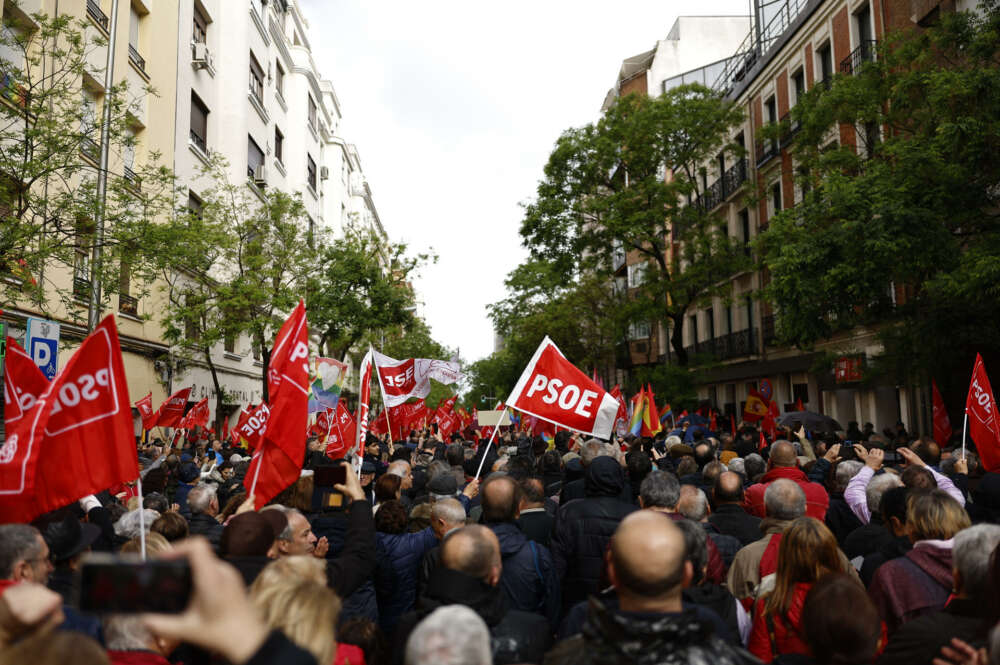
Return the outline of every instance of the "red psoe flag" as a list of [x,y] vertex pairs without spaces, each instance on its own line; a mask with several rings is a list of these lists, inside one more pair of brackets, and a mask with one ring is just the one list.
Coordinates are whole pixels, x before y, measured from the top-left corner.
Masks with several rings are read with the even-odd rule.
[[[27,522],[38,515],[66,505],[82,497],[137,478],[139,474],[130,404],[119,342],[113,316],[109,316],[96,327],[30,410],[9,430],[0,458],[23,449],[23,483],[9,484],[6,475],[0,491],[0,522]],[[27,478],[34,465],[33,482]]]
[[185,429],[192,429],[195,427],[205,427],[209,420],[209,411],[208,398],[204,398],[195,404],[186,414],[178,426]]
[[134,405],[139,412],[144,430],[148,431],[155,426],[156,418],[156,414],[152,407],[152,401],[151,392],[144,397],[137,401]]
[[937,386],[936,381],[932,380],[933,422],[933,433],[935,441],[942,447],[946,446],[951,438],[953,432],[948,414],[944,403]]
[[161,406],[157,413],[155,425],[165,427],[178,427],[184,416],[184,411],[192,389],[189,387],[176,392],[167,399]]
[[260,449],[254,454],[244,481],[245,487],[256,496],[256,506],[263,506],[279,493],[299,478],[305,455],[308,419],[309,373],[308,360],[308,328],[304,300],[298,304],[277,334],[268,370],[269,414],[263,429]]
[[49,381],[25,350],[9,335],[6,339],[6,354],[4,378],[4,418],[7,432],[30,410],[48,387]]
[[545,337],[522,374],[506,402],[510,407],[522,412],[582,433],[606,439],[610,436],[619,408],[617,400],[597,385],[563,356],[551,339]]
[[356,440],[354,446],[357,453],[360,457],[364,456],[365,441],[368,430],[368,421],[371,386],[371,379],[373,371],[373,350],[370,346],[369,352],[364,357],[359,368],[359,400],[356,431]]
[[355,441],[355,423],[353,417],[341,399],[338,404],[333,426],[328,436],[325,454],[332,459],[338,459],[343,458]]
[[1000,424],[997,420],[997,408],[988,377],[980,354],[977,355],[966,403],[966,412],[968,416],[970,435],[975,442],[984,467],[988,471],[1000,469]]

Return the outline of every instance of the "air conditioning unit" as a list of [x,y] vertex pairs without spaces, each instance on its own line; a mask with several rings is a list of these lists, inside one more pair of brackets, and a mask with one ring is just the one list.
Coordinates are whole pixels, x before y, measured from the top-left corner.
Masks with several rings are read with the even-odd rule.
[[320,176],[321,180],[325,180],[329,178],[329,168],[323,165],[320,169]]
[[265,164],[259,164],[254,170],[254,175],[253,179],[255,184],[259,186],[266,186],[267,173]]
[[196,69],[211,69],[213,65],[212,59],[212,55],[206,44],[199,42],[192,44],[192,66]]

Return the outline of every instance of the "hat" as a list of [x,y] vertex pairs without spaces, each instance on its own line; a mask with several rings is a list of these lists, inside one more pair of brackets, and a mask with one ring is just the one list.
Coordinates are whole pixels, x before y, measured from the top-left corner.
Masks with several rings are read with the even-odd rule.
[[440,473],[431,480],[427,485],[428,491],[432,494],[446,496],[454,496],[458,490],[456,478],[452,473]]
[[68,560],[89,548],[100,535],[101,531],[99,527],[93,524],[81,522],[73,516],[69,515],[59,521],[51,523],[45,528],[43,536],[50,549],[50,554],[53,562],[57,563]]
[[374,464],[369,461],[363,461],[361,468],[361,474],[374,474],[376,469]]
[[192,463],[188,462],[181,466],[178,475],[180,480],[185,483],[192,483],[200,478],[200,469]]
[[191,462],[193,461],[193,457],[188,453],[184,453],[180,455],[180,460],[182,463],[187,462]]
[[234,516],[224,528],[220,538],[219,553],[223,556],[265,556],[276,538],[274,529],[266,513],[275,513],[284,519],[284,515],[277,511],[265,511],[264,513],[248,512]]
[[246,458],[243,457],[237,453],[233,453],[229,458],[229,462],[233,464],[239,463],[244,461],[245,459],[249,459],[249,456]]

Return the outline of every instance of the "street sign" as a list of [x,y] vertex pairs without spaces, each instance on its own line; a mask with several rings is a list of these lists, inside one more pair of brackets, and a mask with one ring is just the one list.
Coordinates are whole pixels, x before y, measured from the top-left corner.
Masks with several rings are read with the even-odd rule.
[[60,323],[32,317],[28,317],[27,321],[26,342],[26,349],[33,360],[50,381],[54,378],[57,371],[58,349],[60,330]]

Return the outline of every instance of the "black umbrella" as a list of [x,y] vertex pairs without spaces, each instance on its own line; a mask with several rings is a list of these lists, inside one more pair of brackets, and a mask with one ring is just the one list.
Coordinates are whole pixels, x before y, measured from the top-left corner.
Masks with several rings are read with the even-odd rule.
[[799,421],[807,430],[814,431],[832,432],[844,429],[841,425],[831,417],[811,411],[793,411],[781,415],[777,420],[778,424],[784,426],[792,426],[795,421]]

